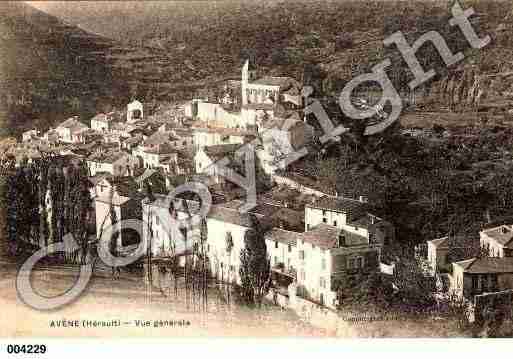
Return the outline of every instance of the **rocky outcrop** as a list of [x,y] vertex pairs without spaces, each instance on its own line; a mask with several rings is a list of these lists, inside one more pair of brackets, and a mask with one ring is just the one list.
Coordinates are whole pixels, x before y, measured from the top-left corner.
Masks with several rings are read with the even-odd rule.
[[449,72],[444,78],[433,85],[431,96],[433,101],[443,107],[445,107],[454,112],[464,112],[480,110],[491,108],[497,108],[504,104],[504,110],[509,110],[508,103],[513,103],[513,72],[507,72],[492,74],[482,74],[474,67],[467,67]]

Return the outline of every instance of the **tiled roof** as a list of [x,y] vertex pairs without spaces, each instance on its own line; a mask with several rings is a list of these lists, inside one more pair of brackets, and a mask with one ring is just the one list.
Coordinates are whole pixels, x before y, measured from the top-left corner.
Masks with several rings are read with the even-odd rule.
[[433,244],[435,247],[440,248],[449,248],[448,243],[447,245],[448,239],[448,237],[444,237],[440,238],[428,241],[428,242]]
[[91,121],[95,120],[94,121],[108,122],[113,121],[113,117],[111,116],[109,116],[103,113],[98,113],[100,114],[96,114],[91,120]]
[[501,226],[489,229],[482,231],[486,235],[494,240],[502,246],[511,247],[513,248],[513,229],[509,226],[505,225],[501,225]]
[[304,218],[304,211],[299,211],[284,207],[273,213],[272,218],[273,226],[278,227],[289,230],[295,230],[293,231],[303,232],[305,227]]
[[197,124],[193,127],[193,131],[195,132],[218,133],[223,135],[242,136],[254,135],[257,133],[254,131],[250,131],[241,129],[233,128],[211,127],[207,127],[206,123],[199,123],[201,124]]
[[301,233],[286,230],[278,228],[273,228],[272,230],[267,233],[265,237],[270,240],[282,243],[287,245],[296,246],[297,244],[297,238],[301,237]]
[[123,157],[128,155],[127,153],[119,151],[116,151],[112,152],[98,152],[93,154],[86,159],[93,162],[104,163],[113,163],[117,161]]
[[302,186],[310,188],[317,191],[331,195],[335,195],[336,191],[332,186],[321,179],[308,177],[301,174],[288,171],[277,171],[276,174],[277,176],[281,176]]
[[297,82],[296,80],[290,77],[283,77],[269,76],[265,76],[250,83],[252,84],[256,84],[273,86],[277,86],[284,87],[289,86],[292,84],[296,84]]
[[475,258],[454,263],[456,265],[462,267],[465,273],[479,274],[494,273],[513,273],[513,257],[506,257],[502,258],[496,257],[484,257],[482,258]]
[[353,245],[368,244],[368,240],[366,237],[350,232],[344,230],[327,224],[321,223],[312,229],[303,233],[301,238],[306,242],[307,242],[324,249],[329,249],[333,248],[338,247],[338,239],[341,233],[345,236],[347,245],[343,247],[349,247]]
[[148,178],[152,176],[159,171],[155,170],[156,169],[145,169],[143,173],[142,173],[133,179],[137,183],[139,183]]
[[145,146],[152,145],[157,145],[170,142],[171,141],[175,141],[179,139],[175,137],[169,132],[157,131],[150,136],[145,140],[144,144]]
[[333,248],[337,246],[337,240],[339,235],[341,231],[339,228],[329,225],[321,223],[314,228],[308,231],[304,232],[301,238],[306,242],[307,242],[324,249],[329,249]]
[[59,124],[58,127],[64,128],[77,129],[84,128],[88,128],[88,126],[79,121],[78,120],[77,118],[73,117],[72,117]]
[[239,148],[243,145],[240,144],[222,144],[224,145],[219,145],[207,146],[203,147],[203,150],[207,156],[216,160],[225,156],[232,154]]
[[146,153],[155,154],[167,154],[176,153],[177,151],[168,143],[162,143],[153,148],[149,148],[143,151]]
[[135,137],[130,137],[123,141],[126,144],[137,144],[141,142],[142,141],[142,137],[138,136],[133,136]]
[[455,248],[459,247],[460,248],[465,247],[472,248],[479,245],[473,238],[466,236],[452,236],[450,237],[446,236],[440,238],[429,241],[428,242],[432,243],[435,247],[448,249],[451,248]]
[[254,103],[250,103],[242,106],[242,108],[248,109],[259,110],[273,110],[275,106],[274,104],[270,104],[262,103],[258,104]]
[[117,193],[121,196],[132,198],[136,197],[138,193],[138,186],[134,179],[130,176],[120,177],[113,177],[111,176],[107,179],[109,183],[115,187]]
[[358,200],[345,198],[341,197],[336,197],[324,196],[319,198],[312,203],[306,205],[307,207],[314,208],[331,210],[345,213],[351,215],[351,217],[355,219],[358,218],[365,213],[368,208],[368,204],[362,202]]
[[302,124],[303,122],[293,117],[287,118],[274,117],[273,119],[270,119],[264,122],[262,125],[263,128],[270,129],[275,128],[286,131],[294,127],[299,124]]

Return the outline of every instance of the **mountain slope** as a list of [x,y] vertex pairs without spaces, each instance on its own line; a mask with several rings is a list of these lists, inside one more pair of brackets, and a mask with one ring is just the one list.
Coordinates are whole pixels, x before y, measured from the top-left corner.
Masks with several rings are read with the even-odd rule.
[[123,78],[114,78],[108,59],[104,55],[114,44],[111,40],[97,35],[93,35],[22,3],[8,3],[0,3],[0,87],[4,95],[0,101],[1,135],[18,135],[20,131],[37,126],[46,127],[72,114],[76,114],[87,120],[102,104],[121,96],[126,98],[128,90]]

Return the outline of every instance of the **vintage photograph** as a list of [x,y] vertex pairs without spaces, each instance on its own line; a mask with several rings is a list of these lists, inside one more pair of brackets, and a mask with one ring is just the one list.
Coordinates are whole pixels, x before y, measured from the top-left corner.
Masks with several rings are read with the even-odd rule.
[[[208,1],[1,1],[0,5],[0,338],[47,338],[345,338],[513,338],[513,1],[509,0],[293,0],[216,0]],[[2,353],[46,353],[47,345],[35,342],[31,346],[8,344]]]

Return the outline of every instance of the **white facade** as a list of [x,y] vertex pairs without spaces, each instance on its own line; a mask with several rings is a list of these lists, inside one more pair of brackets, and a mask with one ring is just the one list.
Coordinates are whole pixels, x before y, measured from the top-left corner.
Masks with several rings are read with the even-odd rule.
[[144,119],[143,104],[137,100],[134,100],[127,105],[127,122],[131,122]]
[[225,144],[243,144],[244,142],[245,134],[241,133],[239,134],[233,131],[226,131],[223,129],[213,129],[209,130],[203,129],[196,129],[194,132],[193,143],[194,141],[194,149],[198,150],[203,147],[208,146],[218,145]]
[[116,155],[110,156],[104,159],[100,157],[96,158],[94,156],[87,160],[87,163],[91,176],[95,176],[97,172],[102,172],[109,173],[114,176],[123,176],[128,175],[135,165],[134,161],[130,155],[122,153],[117,156]]
[[298,256],[297,263],[297,283],[298,287],[303,287],[307,292],[309,297],[329,307],[334,307],[335,303],[336,293],[331,290],[332,272],[332,257],[330,251],[302,240],[298,240],[297,247],[297,252]]
[[481,247],[488,250],[489,256],[494,257],[508,257],[513,256],[513,226],[509,225],[502,225],[500,226],[484,230],[480,232],[480,243]]
[[37,138],[39,135],[39,131],[35,129],[31,130],[23,132],[22,137],[22,141],[25,142],[32,140],[33,138]]
[[[244,236],[248,228],[243,226],[218,220],[209,217],[207,220],[208,235],[207,244],[208,255],[210,260],[212,274],[226,282],[230,283],[234,282],[240,284],[240,277],[239,273],[240,265],[240,255],[241,251],[244,247]],[[233,246],[230,252],[227,251],[227,240],[228,232],[232,239]]]
[[309,230],[322,223],[336,227],[363,237],[369,238],[369,230],[364,227],[360,227],[357,225],[347,223],[347,216],[345,212],[326,209],[313,208],[308,206],[305,209],[305,230]]

